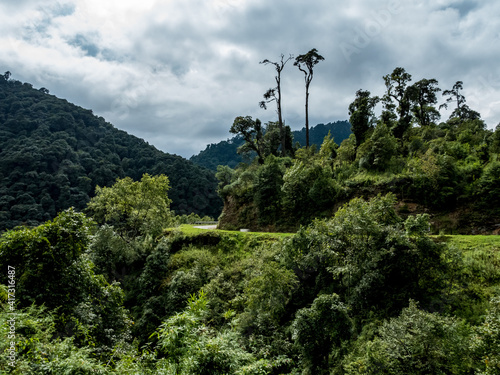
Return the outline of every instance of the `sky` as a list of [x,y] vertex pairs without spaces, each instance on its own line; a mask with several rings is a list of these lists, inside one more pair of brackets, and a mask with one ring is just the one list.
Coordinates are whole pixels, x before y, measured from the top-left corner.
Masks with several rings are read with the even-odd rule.
[[[230,138],[229,130],[236,116],[251,116],[265,122],[278,120],[273,102],[264,110],[258,105],[267,89],[276,87],[274,66],[259,63],[266,59],[274,62],[303,54],[315,47],[324,58],[314,69],[314,77],[310,87],[309,108],[310,125],[348,119],[348,107],[359,89],[368,90],[374,95],[383,96],[385,89],[382,77],[400,66],[412,75],[413,83],[424,78],[436,78],[442,90],[451,89],[456,81],[462,81],[468,106],[479,112],[489,128],[494,128],[500,121],[500,2],[496,0],[273,0],[0,0],[0,73],[10,71],[14,79],[48,89],[51,94],[93,111],[116,127],[141,138],[163,151],[188,158],[204,149],[206,145]],[[283,118],[293,131],[304,127],[305,86],[303,74],[294,65],[291,58],[282,73]],[[446,120],[451,112],[442,110],[442,119]],[[439,96],[440,103],[445,103],[445,97]]]

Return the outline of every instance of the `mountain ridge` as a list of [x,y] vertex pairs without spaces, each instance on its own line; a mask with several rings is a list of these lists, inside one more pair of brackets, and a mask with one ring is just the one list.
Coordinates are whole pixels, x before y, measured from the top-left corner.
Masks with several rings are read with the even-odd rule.
[[216,217],[220,213],[221,201],[215,191],[217,182],[213,173],[179,156],[163,152],[141,139],[115,127],[91,111],[54,96],[46,88],[36,89],[30,84],[14,80],[7,73],[0,76],[0,181],[0,230],[11,228],[20,224],[37,225],[54,217],[58,212],[72,206],[82,211],[94,192],[95,186],[110,186],[119,178],[128,176],[138,181],[144,173],[168,175],[171,187],[168,197],[172,199],[172,209],[178,214],[194,213]]

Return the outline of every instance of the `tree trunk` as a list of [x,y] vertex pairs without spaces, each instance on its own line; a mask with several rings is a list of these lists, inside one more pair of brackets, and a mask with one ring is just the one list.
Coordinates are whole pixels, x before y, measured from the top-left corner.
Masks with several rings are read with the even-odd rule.
[[308,104],[309,90],[308,92],[309,86],[309,81],[306,85],[306,91],[305,110],[305,118],[306,138],[306,148],[309,148],[310,143],[309,138],[309,128],[308,109]]
[[281,104],[281,93],[280,76],[280,72],[278,72],[278,76],[276,78],[278,95],[277,100],[278,121],[280,134],[281,148],[281,150],[282,156],[286,156],[286,144],[284,126],[282,117]]

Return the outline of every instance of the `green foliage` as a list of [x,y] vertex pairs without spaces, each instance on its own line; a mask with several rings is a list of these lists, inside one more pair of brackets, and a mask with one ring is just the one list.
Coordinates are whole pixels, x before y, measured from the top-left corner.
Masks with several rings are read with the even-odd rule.
[[364,343],[358,353],[350,355],[345,368],[347,374],[373,374],[377,373],[390,374],[470,374],[471,359],[468,347],[468,341],[470,334],[470,328],[459,320],[425,312],[417,308],[415,303],[411,302],[409,307],[404,309],[399,317],[387,321],[380,327],[377,338]]
[[337,155],[337,164],[343,165],[344,164],[349,164],[356,159],[356,139],[354,135],[351,135],[340,144]]
[[370,97],[370,91],[357,90],[356,94],[356,98],[349,106],[349,114],[350,116],[349,121],[351,125],[353,133],[356,139],[356,146],[358,146],[365,140],[365,135],[369,129],[373,127],[374,117],[373,109],[380,99],[377,97]]
[[335,182],[332,178],[332,173],[330,168],[321,166],[320,164],[296,160],[283,176],[283,184],[282,188],[283,198],[283,203],[285,211],[290,218],[304,224],[311,220],[315,216],[320,216],[321,213],[330,209],[338,192],[338,188]]
[[330,354],[333,347],[339,348],[343,341],[348,341],[351,336],[351,330],[352,324],[349,316],[347,307],[341,302],[338,295],[328,295],[322,294],[315,299],[310,307],[301,309],[297,311],[296,316],[291,326],[292,332],[292,336],[301,353],[303,365],[306,370],[302,374],[325,374],[329,373]]
[[434,79],[422,79],[409,87],[409,95],[412,102],[412,107],[411,109],[418,124],[423,127],[432,125],[440,118],[440,113],[434,106],[437,102],[436,92],[442,91],[437,87],[438,81]]
[[205,318],[207,311],[207,298],[203,291],[199,291],[198,296],[192,295],[188,302],[188,306],[184,311],[173,316],[160,326],[157,333],[158,337],[158,346],[166,359],[164,367],[167,372],[172,371],[177,374],[221,375],[230,373],[237,374],[267,374],[266,368],[272,368],[268,363],[259,363],[259,366],[249,366],[256,360],[251,354],[244,351],[238,344],[239,338],[236,331],[227,329],[219,333],[207,325]]
[[155,237],[159,235],[163,229],[171,225],[173,221],[170,205],[171,201],[167,195],[169,188],[169,180],[165,175],[153,176],[144,173],[140,181],[134,181],[130,178],[118,179],[112,187],[96,187],[96,195],[89,203],[87,208],[95,220],[100,224],[106,223],[113,226],[122,236],[132,238],[140,235],[142,236],[149,235]]
[[333,167],[333,160],[336,159],[338,146],[335,142],[334,138],[332,136],[330,131],[324,138],[319,151],[319,157],[321,162],[325,165],[329,165]]
[[260,223],[264,225],[275,223],[280,220],[282,209],[282,192],[281,190],[283,183],[284,166],[279,159],[271,155],[267,158],[264,166],[258,170],[257,175],[256,191],[254,200],[259,213]]
[[266,163],[261,157],[259,165],[239,166],[232,172],[225,170],[220,172],[221,182],[219,193],[224,199],[224,207],[219,227],[230,229],[249,228],[253,230],[292,230],[309,223],[315,218],[330,216],[341,205],[358,196],[373,197],[380,193],[395,193],[404,206],[412,205],[416,213],[425,211],[439,218],[432,221],[431,232],[443,230],[464,233],[478,232],[493,233],[500,218],[497,202],[499,194],[496,187],[497,133],[487,129],[484,121],[464,104],[465,100],[460,92],[462,86],[457,83],[453,92],[448,90],[443,94],[452,96],[450,102],[456,101],[461,113],[438,125],[439,113],[435,107],[439,90],[436,79],[422,79],[411,85],[412,76],[400,67],[384,77],[386,92],[382,100],[384,107],[378,119],[374,114],[378,100],[367,91],[359,90],[349,108],[353,133],[337,147],[332,139],[325,137],[318,154],[315,148],[297,149],[291,163]]
[[[388,373],[410,373],[411,365],[422,373],[470,373],[473,369],[480,373],[495,374],[497,361],[497,301],[492,300],[488,314],[482,317],[499,279],[494,238],[487,239],[491,250],[488,256],[467,250],[463,239],[459,251],[452,252],[428,237],[429,217],[423,214],[402,219],[395,213],[395,196],[388,195],[367,201],[358,198],[345,205],[330,219],[318,220],[281,240],[279,236],[237,232],[167,229],[155,241],[125,240],[109,225],[102,226],[92,238],[91,221],[81,214],[67,212],[60,219],[74,232],[82,231],[80,240],[63,241],[82,247],[72,255],[69,244],[66,250],[71,264],[79,265],[77,275],[69,265],[58,271],[60,280],[75,279],[65,306],[54,305],[43,311],[36,306],[48,296],[24,305],[20,294],[17,308],[30,316],[18,325],[18,373],[187,374],[278,374],[377,373],[381,368]],[[458,318],[406,307],[410,298],[417,300],[424,309],[460,315],[476,326],[470,327]],[[58,228],[51,223],[28,231],[41,231],[49,241],[54,237],[48,229]],[[28,293],[23,285],[26,274],[19,265],[19,292]],[[120,285],[107,283],[96,271],[103,272],[106,277],[123,281]],[[131,308],[134,330],[122,304]],[[26,250],[10,252],[28,257]],[[30,248],[44,248],[34,241]],[[3,335],[2,347],[9,346]],[[5,298],[6,288],[2,287],[0,293]],[[416,355],[406,355],[405,347]],[[0,315],[0,319],[8,319],[8,314]],[[39,283],[50,286],[45,279]],[[287,160],[276,158],[277,163]]]
[[[16,311],[15,318],[16,333],[15,342],[15,359],[13,367],[5,354],[0,357],[0,369],[3,374],[25,374],[29,375],[50,374],[80,374],[84,375],[97,374],[105,375],[112,374],[111,369],[107,368],[94,358],[90,347],[81,348],[75,345],[73,337],[63,338],[57,337],[56,327],[57,323],[53,314],[43,307],[30,306],[28,308]],[[0,350],[3,354],[10,347],[12,339],[8,339],[7,321],[13,318],[12,314],[3,309],[0,312],[0,325],[1,329],[0,342]]]
[[499,297],[491,299],[490,308],[483,323],[475,328],[472,338],[471,348],[474,354],[481,360],[475,363],[477,363],[476,373],[482,375],[496,375],[500,374],[500,299]]
[[375,128],[373,133],[369,139],[361,145],[357,152],[360,167],[365,169],[383,171],[389,167],[393,158],[397,155],[398,145],[396,138],[391,133],[385,124],[379,123]]
[[237,135],[241,135],[246,142],[238,148],[238,153],[244,154],[252,151],[257,153],[258,157],[259,163],[263,163],[264,156],[263,153],[263,142],[264,130],[259,119],[254,120],[249,116],[244,117],[240,116],[235,118],[234,122],[230,129],[230,132]]
[[483,204],[490,205],[496,205],[500,204],[500,161],[493,161],[484,168],[483,173],[480,178],[477,185],[477,191],[476,193]]
[[492,136],[491,151],[493,153],[500,154],[500,124],[498,125],[497,125],[494,132]]
[[[322,133],[323,145],[295,150],[293,157],[277,157],[279,140],[277,123],[268,123],[259,143],[263,158],[233,170],[226,166],[218,167],[219,191],[226,207],[218,225],[268,230],[298,229],[297,233],[285,235],[204,230],[185,225],[179,228],[171,226],[201,219],[198,214],[175,216],[170,209],[170,180],[162,174],[152,178],[147,169],[155,165],[153,154],[140,154],[141,174],[125,178],[127,169],[136,162],[117,134],[110,148],[110,133],[102,129],[99,118],[78,118],[45,109],[36,112],[50,119],[50,126],[32,124],[19,118],[9,130],[42,139],[53,136],[42,154],[27,153],[23,142],[7,161],[12,170],[0,170],[14,182],[9,188],[2,188],[0,218],[15,221],[27,214],[31,224],[44,219],[38,206],[51,215],[60,210],[52,196],[71,201],[80,190],[89,196],[96,183],[101,185],[88,207],[99,226],[84,215],[69,209],[37,228],[21,227],[5,232],[0,239],[0,264],[16,267],[16,349],[19,357],[15,367],[9,367],[5,355],[0,360],[0,371],[8,373],[143,374],[499,374],[499,317],[500,265],[498,237],[428,237],[445,209],[458,224],[469,218],[490,231],[498,220],[496,134],[471,112],[437,125],[434,109],[437,80],[422,80],[409,87],[411,76],[399,67],[386,78],[385,107],[376,128],[367,130],[358,146],[354,134],[337,148],[333,138]],[[0,276],[0,352],[9,349],[7,300],[12,291],[2,285],[12,281],[5,273]],[[183,195],[178,207],[209,205],[207,194]],[[82,130],[90,120],[98,133],[87,131],[88,143],[82,142],[71,121],[83,121]],[[40,162],[40,169],[25,176],[18,167]],[[54,184],[31,188],[30,180],[50,181],[54,172]],[[191,180],[172,176],[172,184],[189,185]],[[93,152],[89,145],[95,141],[107,146]],[[22,111],[14,97],[8,110]],[[0,78],[0,86],[11,85],[7,74]],[[5,119],[0,103],[0,124]],[[3,140],[12,136],[0,131]],[[43,89],[35,94],[49,96]],[[120,163],[122,170],[109,167]]]
[[245,291],[247,298],[247,304],[248,310],[251,316],[258,316],[278,322],[285,309],[286,304],[290,301],[293,291],[297,285],[297,279],[294,273],[287,269],[272,261],[267,261],[259,270],[259,274],[251,279],[249,281]]
[[228,186],[233,182],[234,176],[234,170],[227,166],[219,165],[217,169],[216,177],[219,181],[217,192],[224,201],[229,194],[228,189],[224,189]]
[[[407,302],[409,298],[415,298],[427,304],[437,297],[445,286],[443,278],[446,267],[442,259],[443,247],[426,238],[425,231],[414,231],[412,238],[408,237],[394,209],[395,196],[388,195],[384,197],[377,197],[368,202],[354,198],[349,204],[338,210],[332,220],[316,221],[308,228],[299,231],[296,238],[291,239],[285,251],[285,262],[299,274],[302,280],[311,280],[306,284],[309,290],[300,291],[306,295],[323,291],[334,292],[341,295],[358,319],[363,319],[371,315],[391,315],[399,311]],[[419,217],[420,228],[429,227],[425,217]],[[410,229],[413,225],[408,222],[406,226]]]
[[[410,74],[406,72],[404,68],[398,67],[391,73],[383,77],[387,91],[382,100],[387,111],[390,112],[396,111],[398,117],[397,121],[390,128],[396,138],[402,139],[406,132],[411,126],[411,91],[408,86],[412,78]],[[389,126],[389,121],[382,120]]]
[[[71,336],[81,344],[93,345],[94,354],[100,354],[109,351],[117,342],[128,338],[130,323],[127,313],[123,306],[123,292],[117,284],[108,284],[102,276],[94,273],[93,266],[84,252],[90,241],[94,223],[82,214],[69,210],[62,213],[52,221],[32,229],[20,228],[5,232],[0,239],[0,264],[15,267],[16,277],[16,303],[19,308],[43,304],[49,309],[58,311],[57,331],[60,336]],[[7,274],[3,274],[0,279],[5,285]]]
[[[16,273],[19,283],[17,287],[20,298],[19,303],[23,306],[28,306],[34,302],[44,303],[50,308],[61,306],[73,306],[82,294],[74,292],[81,290],[82,280],[86,275],[79,275],[87,266],[83,253],[90,240],[91,234],[95,224],[83,215],[70,210],[62,213],[55,219],[33,229],[22,227],[4,233],[0,239],[0,264],[9,265],[16,268]],[[4,283],[6,274],[1,276]]]

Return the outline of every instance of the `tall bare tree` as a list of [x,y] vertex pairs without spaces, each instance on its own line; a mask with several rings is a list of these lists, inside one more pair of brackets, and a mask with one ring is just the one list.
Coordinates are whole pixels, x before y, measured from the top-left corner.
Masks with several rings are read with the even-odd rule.
[[305,116],[306,138],[306,148],[310,147],[309,146],[309,122],[308,111],[309,89],[310,84],[313,78],[313,67],[325,58],[319,55],[317,49],[314,48],[305,54],[297,56],[293,65],[297,66],[300,71],[304,73],[305,79],[306,96],[305,105]]
[[267,104],[275,100],[277,106],[278,122],[280,135],[281,147],[281,153],[285,156],[287,152],[286,143],[286,137],[282,115],[282,104],[281,81],[281,74],[287,62],[294,57],[291,55],[285,59],[285,55],[281,54],[281,58],[279,62],[273,62],[267,59],[260,62],[260,64],[266,65],[271,64],[274,66],[277,73],[275,79],[277,86],[273,88],[268,89],[264,95],[264,101],[261,101],[259,104],[261,108],[267,109]]

